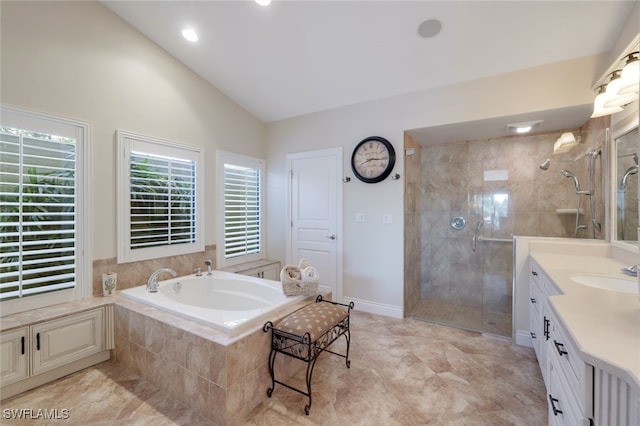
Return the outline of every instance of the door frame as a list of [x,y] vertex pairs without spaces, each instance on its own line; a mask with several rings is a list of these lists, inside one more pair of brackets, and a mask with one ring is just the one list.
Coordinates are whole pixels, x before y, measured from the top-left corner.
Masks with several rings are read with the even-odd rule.
[[335,156],[336,166],[336,232],[337,237],[335,246],[336,248],[336,294],[333,295],[333,300],[339,302],[343,302],[343,240],[344,236],[343,227],[343,147],[336,147],[317,150],[313,150],[286,154],[286,178],[287,182],[286,189],[286,216],[285,220],[286,256],[286,263],[290,265],[293,261],[292,250],[292,216],[291,212],[292,208],[292,161],[298,159],[305,159],[331,156]]

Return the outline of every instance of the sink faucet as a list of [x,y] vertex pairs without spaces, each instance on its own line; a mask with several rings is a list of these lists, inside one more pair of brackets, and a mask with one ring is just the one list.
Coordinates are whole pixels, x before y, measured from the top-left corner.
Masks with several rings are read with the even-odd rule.
[[152,273],[148,280],[147,285],[147,291],[150,292],[157,292],[158,290],[158,277],[161,273],[166,272],[167,272],[171,273],[174,277],[178,275],[177,274],[173,269],[167,268],[161,268]]
[[212,261],[210,260],[205,260],[205,264],[207,267],[207,275],[210,276],[212,275]]

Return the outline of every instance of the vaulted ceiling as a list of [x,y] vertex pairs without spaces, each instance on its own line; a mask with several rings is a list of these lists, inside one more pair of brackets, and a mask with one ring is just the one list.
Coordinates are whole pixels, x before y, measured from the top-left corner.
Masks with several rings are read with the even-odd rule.
[[[625,1],[313,1],[274,1],[266,8],[251,1],[105,1],[105,5],[248,111],[263,121],[268,122],[348,105],[462,82],[609,51],[635,2]],[[440,33],[430,39],[418,35],[419,24],[428,19],[438,19],[442,26]],[[185,27],[194,28],[200,37],[197,43],[188,42],[180,34]]]

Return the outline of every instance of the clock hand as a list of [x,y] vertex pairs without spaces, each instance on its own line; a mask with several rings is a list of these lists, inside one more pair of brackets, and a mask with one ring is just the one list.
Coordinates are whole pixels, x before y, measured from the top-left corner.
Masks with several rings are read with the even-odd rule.
[[387,158],[371,158],[364,161],[365,162],[360,163],[360,165],[364,165],[366,163],[370,161],[378,160],[382,160]]

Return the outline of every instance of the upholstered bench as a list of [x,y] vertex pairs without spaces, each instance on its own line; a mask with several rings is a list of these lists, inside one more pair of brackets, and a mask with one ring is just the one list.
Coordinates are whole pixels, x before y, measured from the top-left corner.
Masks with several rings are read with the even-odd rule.
[[[304,407],[305,414],[309,414],[312,401],[311,394],[311,380],[315,364],[319,355],[325,351],[344,358],[348,369],[350,366],[349,353],[350,343],[350,336],[349,325],[350,313],[354,306],[353,301],[348,305],[324,300],[320,294],[316,301],[296,311],[284,318],[274,326],[271,321],[266,322],[263,327],[264,332],[271,330],[271,349],[269,359],[269,370],[271,378],[271,385],[266,392],[270,398],[277,383],[308,397],[308,404]],[[306,391],[299,389],[275,379],[274,365],[275,357],[279,352],[307,363],[306,376]],[[346,353],[342,354],[326,349],[343,334],[346,339]]]

